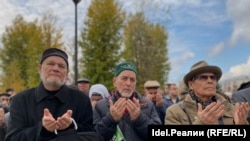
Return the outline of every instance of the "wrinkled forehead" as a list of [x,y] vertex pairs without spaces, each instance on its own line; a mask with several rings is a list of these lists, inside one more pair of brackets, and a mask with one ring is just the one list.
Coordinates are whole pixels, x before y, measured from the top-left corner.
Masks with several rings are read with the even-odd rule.
[[49,56],[45,58],[43,62],[55,62],[67,65],[67,63],[62,57],[56,56]]
[[130,70],[125,70],[121,72],[117,77],[119,78],[123,77],[127,77],[134,78],[135,80],[136,76],[136,73]]

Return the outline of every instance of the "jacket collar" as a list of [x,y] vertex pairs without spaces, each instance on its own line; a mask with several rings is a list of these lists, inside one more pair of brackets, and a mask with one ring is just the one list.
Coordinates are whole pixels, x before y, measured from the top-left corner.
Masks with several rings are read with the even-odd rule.
[[[35,98],[37,103],[39,102],[50,95],[48,91],[49,90],[46,90],[42,82],[41,82],[39,86],[37,88],[36,86],[35,93]],[[59,99],[62,103],[66,103],[65,102],[67,98],[68,97],[66,97],[69,92],[69,90],[67,86],[65,85],[63,85],[56,93],[54,96]]]

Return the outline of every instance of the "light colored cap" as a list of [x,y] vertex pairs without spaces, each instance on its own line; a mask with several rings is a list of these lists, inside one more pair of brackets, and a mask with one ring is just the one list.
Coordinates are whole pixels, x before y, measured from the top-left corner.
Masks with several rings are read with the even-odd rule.
[[92,94],[96,93],[100,94],[103,98],[109,98],[109,94],[110,95],[106,87],[102,84],[95,84],[91,86],[89,92],[89,96],[91,99]]
[[160,83],[158,81],[154,80],[149,80],[145,82],[144,87],[145,88],[159,88],[160,87]]

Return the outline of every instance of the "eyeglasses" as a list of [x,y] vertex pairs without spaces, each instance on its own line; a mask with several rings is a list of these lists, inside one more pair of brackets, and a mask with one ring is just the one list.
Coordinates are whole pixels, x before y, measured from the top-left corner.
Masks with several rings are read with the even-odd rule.
[[215,75],[199,75],[195,77],[194,76],[193,81],[195,80],[204,81],[208,80],[209,77],[212,81],[218,81],[218,77]]

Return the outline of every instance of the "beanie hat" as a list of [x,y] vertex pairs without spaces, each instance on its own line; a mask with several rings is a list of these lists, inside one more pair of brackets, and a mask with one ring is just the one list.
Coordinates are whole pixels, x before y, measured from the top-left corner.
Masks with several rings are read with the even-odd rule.
[[67,65],[68,68],[68,56],[64,51],[57,48],[50,48],[46,49],[43,53],[42,56],[40,63],[41,65],[42,63],[47,57],[52,56],[56,56],[60,57],[64,59]]

